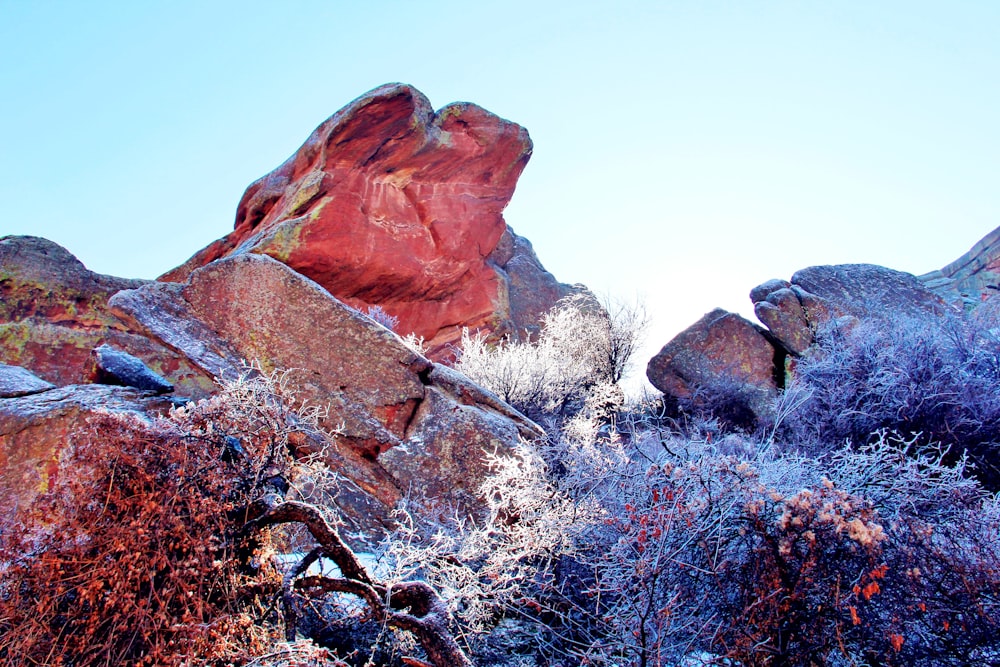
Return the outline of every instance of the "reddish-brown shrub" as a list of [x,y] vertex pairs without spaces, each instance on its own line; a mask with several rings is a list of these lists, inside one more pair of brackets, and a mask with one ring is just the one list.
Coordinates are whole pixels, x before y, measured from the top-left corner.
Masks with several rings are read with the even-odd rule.
[[288,464],[282,440],[286,433],[284,409],[276,404],[258,404],[251,415],[231,392],[150,422],[136,415],[96,415],[75,453],[65,458],[55,488],[26,511],[0,519],[0,559],[5,569],[0,595],[0,663],[14,665],[236,665],[264,652],[273,640],[273,626],[260,622],[269,614],[267,603],[280,586],[280,576],[257,552],[267,547],[267,539],[239,540],[240,512],[261,490],[262,481]]
[[[330,473],[315,461],[292,460],[290,444],[310,440],[322,449],[324,434],[316,429],[314,415],[295,413],[281,373],[267,377],[252,375],[224,385],[218,395],[160,418],[145,419],[137,415],[97,414],[77,442],[86,443],[64,456],[50,492],[30,507],[0,522],[0,665],[110,666],[344,665],[335,652],[296,642],[298,630],[316,640],[338,609],[323,602],[331,595],[351,595],[365,611],[364,618],[415,637],[423,656],[438,667],[470,664],[449,630],[450,615],[434,590],[424,582],[382,583],[373,577],[337,532],[336,520],[316,505],[284,497],[304,471],[312,487]],[[279,573],[271,532],[301,523],[310,553]],[[309,567],[322,559],[336,564],[340,576],[314,575]],[[307,629],[302,617],[311,610],[314,622]]]

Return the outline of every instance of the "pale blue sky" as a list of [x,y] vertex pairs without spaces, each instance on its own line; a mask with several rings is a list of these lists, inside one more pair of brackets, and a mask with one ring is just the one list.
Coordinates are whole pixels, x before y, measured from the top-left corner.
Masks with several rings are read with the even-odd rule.
[[419,2],[61,2],[0,0],[0,233],[44,235],[68,247],[93,270],[131,277],[154,277],[230,230],[242,189],[286,159],[319,123],[356,96],[387,81],[411,82],[438,107],[457,100],[471,101],[528,128],[536,148],[505,217],[516,230],[532,240],[543,262],[561,279],[624,297],[644,296],[654,319],[650,351],[715,305],[750,314],[747,292],[756,284],[814,263],[872,262],[917,273],[943,266],[1000,223],[1000,3],[994,2]]

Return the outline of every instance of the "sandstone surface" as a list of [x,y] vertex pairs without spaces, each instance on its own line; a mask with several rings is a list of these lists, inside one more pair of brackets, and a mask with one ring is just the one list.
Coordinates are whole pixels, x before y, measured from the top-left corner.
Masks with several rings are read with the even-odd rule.
[[1000,292],[1000,227],[992,231],[974,245],[968,252],[939,270],[919,276],[924,285],[951,303],[958,305],[972,306]]
[[939,316],[955,308],[920,279],[910,274],[871,264],[845,264],[808,267],[795,273],[790,280],[773,279],[754,287],[749,293],[756,316],[767,328],[766,332],[736,315],[720,310],[713,311],[670,341],[648,364],[647,375],[654,386],[675,399],[685,399],[700,393],[717,395],[724,390],[751,397],[743,402],[758,418],[768,414],[771,400],[784,385],[798,358],[811,353],[818,338],[831,329],[843,331],[866,319],[881,318]]
[[445,357],[448,345],[460,339],[462,327],[516,335],[537,325],[538,315],[573,290],[544,271],[528,244],[508,230],[502,214],[533,148],[526,130],[475,105],[456,102],[435,112],[421,92],[403,84],[388,84],[363,95],[319,126],[300,149],[281,166],[248,187],[238,207],[234,231],[200,251],[181,266],[160,277],[164,281],[184,281],[194,269],[222,257],[250,252],[269,255],[308,277],[351,306],[361,309],[376,304],[399,320],[398,331],[423,336],[434,358]]
[[780,288],[766,295],[764,299],[755,303],[755,314],[784,348],[796,355],[802,355],[814,341],[813,331],[803,305],[798,296],[791,288]]
[[699,394],[728,395],[759,418],[769,413],[771,400],[777,395],[775,368],[780,353],[759,327],[736,314],[716,308],[672,339],[650,361],[647,367],[647,377],[656,388],[673,398],[699,400]]
[[7,511],[29,504],[40,494],[47,492],[61,467],[60,463],[71,457],[89,417],[96,411],[148,413],[167,410],[171,404],[166,400],[136,389],[93,384],[65,386],[19,397],[0,399],[0,505]]
[[157,373],[168,378],[184,395],[203,396],[212,390],[212,377],[192,367],[176,354],[138,334],[108,310],[107,301],[116,291],[138,287],[147,281],[123,279],[91,272],[75,257],[59,245],[42,238],[21,236],[0,237],[0,361],[29,369],[44,380],[59,385],[91,382],[93,370],[92,350],[106,343],[141,358]]
[[814,266],[798,271],[792,276],[791,283],[820,298],[839,315],[851,315],[860,318],[908,315],[917,317],[942,314],[950,308],[941,297],[928,289],[920,280],[911,274],[872,264],[843,264],[845,265]]
[[[268,256],[248,252],[221,259],[192,272],[187,283],[153,283],[119,293],[110,300],[111,309],[131,325],[185,355],[190,363],[221,377],[232,377],[245,370],[244,360],[254,360],[261,372],[289,369],[286,381],[304,405],[330,406],[322,425],[334,433],[334,448],[324,453],[330,463],[358,489],[363,505],[340,504],[341,513],[367,530],[407,493],[417,500],[436,498],[463,511],[475,511],[477,486],[488,472],[487,452],[512,452],[520,437],[537,437],[539,428],[508,406],[456,372],[436,364],[406,346],[398,336],[336,299],[318,284]],[[382,511],[373,512],[373,500]]]
[[55,385],[41,379],[26,369],[16,366],[0,363],[0,398],[10,398],[24,396],[43,392],[55,388]]

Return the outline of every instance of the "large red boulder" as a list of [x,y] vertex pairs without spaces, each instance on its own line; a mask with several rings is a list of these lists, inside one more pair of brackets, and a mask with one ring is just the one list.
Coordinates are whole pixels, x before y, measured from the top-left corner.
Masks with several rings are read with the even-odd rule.
[[777,396],[776,367],[782,363],[781,355],[761,328],[736,314],[717,308],[674,337],[648,363],[647,376],[651,383],[669,397],[699,403],[726,400],[759,420],[771,414],[773,399]]
[[[423,336],[433,354],[459,339],[463,327],[517,334],[524,323],[537,324],[536,312],[522,316],[517,291],[522,284],[542,282],[544,288],[533,297],[546,309],[571,290],[542,270],[529,248],[518,247],[502,215],[533,149],[527,130],[470,103],[454,103],[435,112],[421,92],[402,84],[387,84],[360,97],[319,126],[295,154],[274,171],[249,186],[238,207],[234,232],[202,249],[181,266],[161,276],[162,281],[183,281],[196,268],[227,255],[251,252],[269,255],[312,279],[346,303],[360,309],[377,304],[399,321],[397,331]],[[529,310],[539,310],[539,304],[528,304]]]

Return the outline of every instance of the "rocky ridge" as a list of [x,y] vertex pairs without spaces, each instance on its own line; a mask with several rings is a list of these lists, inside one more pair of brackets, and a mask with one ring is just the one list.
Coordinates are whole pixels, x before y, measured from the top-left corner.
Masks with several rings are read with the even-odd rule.
[[954,261],[938,270],[919,276],[927,288],[938,294],[950,303],[967,307],[973,306],[1000,291],[1000,226],[979,240],[970,250]]

